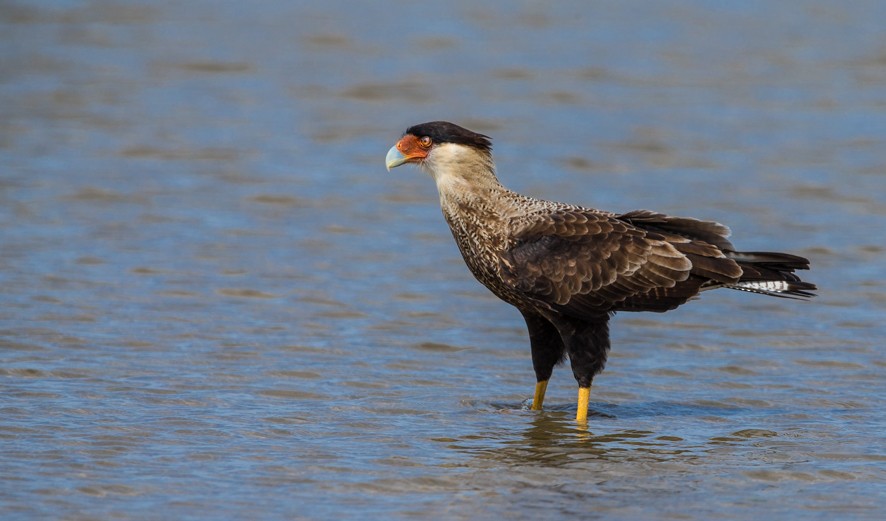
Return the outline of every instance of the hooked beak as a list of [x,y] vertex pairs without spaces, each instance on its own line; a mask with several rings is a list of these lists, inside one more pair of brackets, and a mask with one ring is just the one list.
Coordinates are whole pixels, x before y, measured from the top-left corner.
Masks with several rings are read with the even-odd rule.
[[385,160],[388,171],[405,163],[420,163],[428,157],[429,150],[421,145],[419,140],[416,136],[409,134],[405,134],[388,152]]
[[390,148],[386,156],[385,161],[386,167],[388,171],[405,163],[409,161],[409,158],[404,155],[398,150],[396,145]]

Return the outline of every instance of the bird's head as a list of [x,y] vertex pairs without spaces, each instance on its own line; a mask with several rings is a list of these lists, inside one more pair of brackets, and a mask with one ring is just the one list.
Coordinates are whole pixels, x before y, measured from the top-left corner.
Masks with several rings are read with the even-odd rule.
[[491,166],[491,141],[489,137],[469,130],[449,122],[435,121],[412,126],[408,129],[401,138],[388,152],[386,158],[386,166],[388,170],[406,163],[416,163],[434,174],[449,167],[460,169],[478,161]]

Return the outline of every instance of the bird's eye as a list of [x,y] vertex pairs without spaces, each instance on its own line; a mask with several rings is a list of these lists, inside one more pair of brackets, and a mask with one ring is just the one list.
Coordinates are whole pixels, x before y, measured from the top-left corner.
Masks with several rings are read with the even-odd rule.
[[419,141],[420,145],[424,148],[429,148],[432,144],[432,139],[428,136],[423,136]]

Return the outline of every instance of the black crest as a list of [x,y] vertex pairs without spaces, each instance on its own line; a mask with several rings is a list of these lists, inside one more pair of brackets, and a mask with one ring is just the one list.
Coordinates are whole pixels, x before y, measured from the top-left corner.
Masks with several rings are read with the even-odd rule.
[[491,139],[487,136],[482,134],[476,133],[452,123],[443,121],[435,121],[414,125],[406,130],[406,134],[412,134],[419,138],[425,136],[430,137],[434,143],[450,143],[466,145],[487,152],[491,151],[492,145]]

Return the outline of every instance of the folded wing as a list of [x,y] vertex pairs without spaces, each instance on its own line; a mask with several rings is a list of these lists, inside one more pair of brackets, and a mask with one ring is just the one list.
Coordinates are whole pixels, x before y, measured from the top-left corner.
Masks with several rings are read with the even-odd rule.
[[[582,209],[565,209],[549,213],[523,217],[513,223],[512,239],[513,245],[501,258],[502,272],[507,283],[525,295],[556,310],[578,317],[589,318],[600,317],[617,310],[636,310],[663,311],[677,307],[696,294],[703,284],[712,280],[720,282],[737,282],[742,273],[741,268],[715,245],[671,230],[666,225],[654,230],[645,229],[632,223],[630,219]],[[689,220],[696,235],[727,245],[728,229],[714,223]],[[633,218],[643,220],[661,219],[649,213],[634,213]]]

